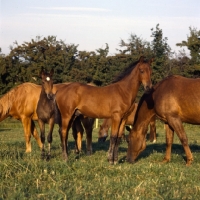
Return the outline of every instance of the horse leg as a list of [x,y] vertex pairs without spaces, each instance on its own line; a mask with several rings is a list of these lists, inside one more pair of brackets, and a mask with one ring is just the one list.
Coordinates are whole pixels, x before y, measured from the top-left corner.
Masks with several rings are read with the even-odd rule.
[[[112,124],[110,140],[110,146],[108,152],[108,160],[110,164],[116,164],[116,163],[118,159],[118,154],[116,154],[117,149],[118,151],[118,146],[121,140],[121,138],[118,138],[118,134],[120,123],[120,117],[118,116],[114,116],[112,119]],[[117,145],[116,149],[115,146],[115,145]]]
[[187,160],[186,163],[187,167],[188,166],[192,163],[193,159],[193,158],[190,148],[188,144],[188,139],[186,135],[185,131],[183,127],[182,122],[179,118],[175,117],[170,117],[168,120],[169,125],[172,127],[177,134],[181,142],[185,152]]
[[114,163],[115,165],[118,161],[118,152],[119,146],[122,140],[122,136],[124,135],[124,131],[126,122],[127,121],[123,120],[120,125],[119,130],[119,131],[118,135],[117,140],[114,147],[114,156],[113,154],[114,159]]
[[149,137],[150,141],[151,142],[155,143],[156,141],[156,127],[155,123],[156,121],[155,116],[153,116],[150,122],[150,139]]
[[174,130],[168,125],[170,124],[165,124],[166,138],[166,153],[164,158],[162,162],[165,163],[170,161],[171,157],[171,150],[173,142],[174,134]]
[[36,126],[35,128],[35,124],[33,120],[31,120],[31,132],[33,136],[36,140],[38,144],[39,147],[42,148],[42,143],[37,131]]
[[66,162],[68,159],[68,136],[69,130],[71,126],[71,122],[72,123],[69,117],[67,118],[62,117],[61,135],[62,152],[63,158]]
[[82,144],[82,139],[84,130],[83,128],[79,117],[76,117],[72,125],[72,132],[75,142],[75,151],[76,153],[80,153],[81,152]]
[[26,117],[21,120],[22,122],[23,127],[24,131],[25,140],[26,144],[26,151],[25,151],[26,153],[31,152],[31,145],[30,141],[31,135],[31,119]]
[[42,120],[38,119],[38,122],[40,130],[40,136],[42,144],[42,148],[41,157],[43,160],[45,157],[45,146],[44,148],[45,140],[45,125]]
[[92,135],[93,127],[95,120],[96,119],[91,118],[87,118],[87,126],[85,126],[86,134],[86,143],[87,155],[91,155],[92,153]]
[[47,137],[48,145],[48,151],[47,160],[49,160],[51,156],[51,144],[53,139],[52,136],[53,131],[54,127],[54,117],[52,117],[51,119],[50,117],[49,124],[49,132]]

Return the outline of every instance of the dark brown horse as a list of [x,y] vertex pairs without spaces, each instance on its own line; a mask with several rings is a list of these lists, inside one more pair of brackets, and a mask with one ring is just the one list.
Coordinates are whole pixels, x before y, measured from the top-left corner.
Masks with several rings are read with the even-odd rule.
[[[26,145],[26,153],[31,152],[31,144],[30,140],[32,135],[33,135],[41,149],[43,145],[37,131],[34,120],[35,121],[39,120],[36,111],[41,91],[41,87],[42,86],[27,82],[20,85],[12,89],[7,93],[0,98],[0,122],[9,117],[11,117],[20,121],[21,121],[23,126]],[[91,141],[91,130],[93,126],[90,118],[87,123],[87,119],[83,119],[81,124],[79,121],[72,126],[76,126],[73,129],[73,135],[83,135],[83,130],[82,123],[84,127],[87,134],[86,136],[87,142],[87,151],[92,152],[90,141]],[[62,84],[54,84],[52,92],[55,94],[57,90],[62,88],[64,86],[70,83],[64,83]],[[75,144],[78,144],[78,153],[81,149],[81,141],[77,140]],[[77,138],[82,138],[81,136]]]
[[151,70],[150,66],[151,62],[146,62],[142,56],[136,63],[130,65],[113,84],[103,87],[95,87],[79,83],[73,83],[69,85],[64,87],[56,92],[56,102],[61,114],[62,120],[62,131],[61,129],[62,136],[61,140],[62,144],[63,158],[67,160],[68,159],[67,150],[68,130],[76,114],[79,113],[92,118],[112,118],[112,124],[110,142],[110,147],[108,153],[108,161],[112,164],[117,162],[118,158],[118,148],[126,121],[128,116],[134,108],[135,104],[134,105],[135,100],[139,87],[142,83],[146,91],[152,87],[151,78]]
[[[108,136],[108,132],[111,126],[112,122],[111,118],[106,118],[108,119],[104,119],[102,125],[101,124],[99,129],[98,136],[98,141],[100,142],[104,142]],[[153,117],[150,122],[150,133],[149,140],[154,143],[156,142],[156,133],[155,118]],[[135,107],[133,111],[131,113],[127,118],[126,125],[130,125],[132,126],[134,122],[136,110],[137,110],[138,105],[139,104],[135,103]],[[129,131],[131,130],[127,128],[129,127],[125,128]],[[125,140],[126,138],[128,136],[125,136]]]
[[191,151],[188,145],[188,140],[184,129],[182,123],[183,122],[191,124],[200,124],[200,88],[200,79],[195,79],[187,78],[179,76],[171,76],[163,80],[153,87],[152,91],[148,94],[144,94],[141,99],[139,103],[138,110],[136,116],[136,120],[134,126],[129,135],[129,142],[127,154],[127,161],[133,163],[138,156],[140,152],[144,150],[146,146],[145,137],[146,132],[145,131],[150,120],[155,115],[163,121],[165,122],[166,134],[166,154],[164,158],[163,162],[167,162],[170,161],[171,155],[171,149],[174,135],[174,131],[175,131],[181,142],[185,151],[187,159],[186,165],[190,165],[193,159]]
[[48,160],[50,159],[50,155],[52,139],[52,134],[54,126],[56,114],[55,112],[56,110],[56,105],[54,100],[54,96],[52,92],[53,86],[53,80],[52,78],[53,74],[53,70],[49,71],[51,72],[49,73],[43,69],[42,70],[40,74],[42,82],[42,87],[36,111],[38,118],[38,122],[40,129],[40,136],[42,144],[42,153],[41,155],[43,160],[45,157],[45,145],[44,147],[45,141],[45,124],[48,123],[49,125],[49,132],[47,138],[47,139],[49,146],[48,150],[47,159]]

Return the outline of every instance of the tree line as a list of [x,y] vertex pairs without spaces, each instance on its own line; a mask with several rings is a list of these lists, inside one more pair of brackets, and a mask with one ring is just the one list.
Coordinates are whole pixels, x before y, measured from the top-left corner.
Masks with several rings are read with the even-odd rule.
[[10,53],[7,55],[2,54],[0,48],[0,94],[4,94],[16,85],[26,82],[32,82],[40,85],[40,81],[39,74],[42,67],[48,70],[54,69],[54,83],[71,82],[93,83],[98,86],[104,86],[110,84],[115,77],[126,67],[131,63],[139,59],[142,54],[147,59],[155,58],[152,67],[153,71],[152,76],[153,85],[165,77],[172,74],[178,74],[187,77],[193,77],[195,78],[200,76],[200,31],[195,28],[189,27],[189,34],[185,41],[178,42],[176,45],[182,47],[186,47],[190,53],[189,57],[183,49],[176,55],[171,49],[167,42],[168,38],[163,36],[162,30],[158,23],[156,27],[151,29],[151,33],[152,41],[146,41],[134,34],[131,34],[128,41],[121,40],[117,49],[116,48],[117,53],[111,57],[109,54],[109,46],[106,42],[106,47],[97,49],[93,51],[79,51],[77,44],[67,44],[62,40],[57,40],[56,36],[51,36],[43,37],[38,36],[30,41],[19,44],[15,41],[13,46],[10,46]]

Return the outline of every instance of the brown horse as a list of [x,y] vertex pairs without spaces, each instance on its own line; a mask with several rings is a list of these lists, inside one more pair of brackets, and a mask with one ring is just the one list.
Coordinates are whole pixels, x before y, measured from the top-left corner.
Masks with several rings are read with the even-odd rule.
[[[108,136],[108,132],[111,126],[112,122],[111,118],[106,118],[108,119],[104,119],[102,125],[100,125],[100,128],[98,134],[98,141],[100,142],[104,142]],[[155,118],[153,117],[150,122],[150,135],[149,140],[154,143],[156,142],[156,133]],[[135,117],[135,115],[138,105],[139,104],[135,103],[135,107],[133,111],[131,113],[127,118],[126,125],[133,125]],[[129,131],[131,130],[127,127],[125,128]],[[125,139],[127,137],[126,135]]]
[[112,118],[112,124],[110,142],[110,147],[108,153],[108,161],[112,164],[117,162],[118,158],[118,148],[126,121],[128,116],[134,108],[135,104],[134,105],[135,100],[139,87],[142,83],[146,91],[152,87],[151,78],[151,70],[150,66],[151,62],[146,62],[142,56],[136,63],[130,65],[121,75],[114,83],[104,87],[95,87],[79,83],[73,83],[69,85],[64,87],[56,93],[56,102],[61,114],[62,120],[62,131],[61,129],[62,137],[61,139],[62,145],[63,158],[67,160],[68,159],[67,150],[68,130],[73,120],[75,115],[80,114],[93,118]]
[[52,134],[54,126],[55,121],[55,117],[56,113],[55,114],[56,107],[53,94],[52,92],[53,86],[53,80],[52,78],[53,74],[53,70],[50,71],[50,73],[46,72],[43,68],[40,74],[42,81],[42,87],[39,99],[37,106],[36,111],[38,118],[38,122],[40,129],[40,136],[42,144],[42,153],[41,155],[43,160],[45,157],[45,146],[44,148],[45,140],[45,123],[48,123],[49,125],[49,132],[47,138],[49,145],[47,157],[47,161],[48,160],[50,159],[50,155],[52,139]]
[[[26,152],[31,152],[31,144],[30,140],[32,135],[33,135],[41,149],[43,145],[37,131],[34,121],[38,121],[38,117],[36,111],[41,91],[41,87],[42,86],[27,82],[20,85],[12,89],[7,93],[0,98],[0,122],[9,117],[16,119],[21,121],[23,126],[26,145]],[[73,125],[74,126],[73,131],[73,135],[83,135],[83,130],[82,124],[85,128],[87,140],[87,148],[91,153],[91,143],[90,145],[91,137],[91,130],[93,126],[89,118],[87,123],[87,119],[83,119],[82,123],[78,122]],[[70,83],[64,83],[62,84],[54,84],[52,92],[55,94],[57,90],[62,88],[64,86]],[[76,141],[76,144],[78,144],[77,151],[79,152],[81,149],[81,141]],[[88,126],[89,123],[91,127]],[[81,136],[77,138],[82,138]]]
[[190,165],[193,159],[191,151],[188,145],[188,140],[184,129],[182,123],[183,122],[191,124],[200,124],[200,117],[199,119],[200,111],[200,89],[200,79],[195,79],[187,78],[179,76],[171,76],[163,80],[153,87],[152,91],[148,94],[144,94],[141,99],[139,103],[139,107],[134,126],[129,135],[129,142],[127,154],[127,161],[133,163],[138,156],[140,152],[144,150],[146,146],[145,137],[146,132],[145,131],[149,122],[151,118],[155,115],[163,121],[165,122],[166,132],[166,154],[164,158],[163,162],[169,162],[171,157],[171,150],[174,134],[174,130],[179,138],[182,144],[185,151],[187,160],[186,164]]

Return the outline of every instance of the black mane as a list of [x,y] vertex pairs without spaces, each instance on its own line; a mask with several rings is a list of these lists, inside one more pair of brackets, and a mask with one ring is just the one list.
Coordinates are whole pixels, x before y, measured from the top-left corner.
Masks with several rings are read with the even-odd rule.
[[112,82],[113,83],[115,83],[121,80],[125,77],[131,73],[131,72],[135,67],[138,63],[140,61],[135,61],[137,62],[132,62],[129,66],[125,68],[123,72],[118,75]]

